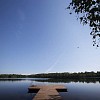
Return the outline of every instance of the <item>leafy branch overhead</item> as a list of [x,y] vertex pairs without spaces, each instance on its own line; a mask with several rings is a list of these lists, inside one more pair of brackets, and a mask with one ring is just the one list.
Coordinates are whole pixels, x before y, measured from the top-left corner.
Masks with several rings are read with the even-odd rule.
[[93,39],[93,46],[95,46],[99,47],[100,39],[100,0],[72,0],[68,7],[67,8],[68,10],[69,8],[71,12],[70,13],[71,15],[73,10],[78,16],[78,20],[79,18],[80,20],[83,25],[89,24],[90,28],[92,29],[90,35],[92,35]]

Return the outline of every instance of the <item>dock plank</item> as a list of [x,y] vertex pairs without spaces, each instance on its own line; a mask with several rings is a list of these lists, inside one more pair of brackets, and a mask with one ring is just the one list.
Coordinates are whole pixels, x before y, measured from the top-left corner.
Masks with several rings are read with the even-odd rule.
[[64,91],[65,92],[66,91],[67,93],[67,88],[62,85],[46,85],[42,86],[31,86],[27,89],[32,90],[33,90],[33,93],[35,89],[36,90],[37,88],[38,92],[33,99],[34,100],[62,100],[62,98],[59,94],[58,91]]

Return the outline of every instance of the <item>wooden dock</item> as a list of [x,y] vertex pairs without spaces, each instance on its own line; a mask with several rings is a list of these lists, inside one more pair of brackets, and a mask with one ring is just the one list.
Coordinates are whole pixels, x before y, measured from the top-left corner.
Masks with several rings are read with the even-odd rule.
[[31,86],[28,88],[29,92],[37,92],[36,96],[32,99],[35,100],[62,100],[62,98],[59,94],[58,92],[67,92],[66,86],[65,88],[63,85],[52,85],[38,86],[33,86],[35,85]]

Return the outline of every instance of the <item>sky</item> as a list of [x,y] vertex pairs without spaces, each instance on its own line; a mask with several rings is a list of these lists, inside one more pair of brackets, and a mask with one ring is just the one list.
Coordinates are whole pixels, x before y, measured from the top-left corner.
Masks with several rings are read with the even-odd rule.
[[88,26],[83,26],[79,21],[74,13],[71,15],[69,14],[70,10],[66,10],[66,8],[71,0],[0,0],[0,74],[30,74],[39,73],[60,72],[74,72],[95,71],[100,71],[100,48],[93,47],[92,36],[89,34],[91,30]]

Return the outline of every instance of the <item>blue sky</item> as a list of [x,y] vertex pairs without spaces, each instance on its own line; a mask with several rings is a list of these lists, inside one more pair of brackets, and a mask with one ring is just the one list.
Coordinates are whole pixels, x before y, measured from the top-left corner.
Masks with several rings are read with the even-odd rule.
[[71,72],[92,71],[100,71],[100,48],[96,49],[98,48],[92,46],[92,38],[89,34],[91,30],[88,26],[83,26],[80,22],[76,20],[76,16],[75,14],[69,15],[69,11],[65,9],[68,5],[70,1],[71,0],[0,0],[0,73],[6,73],[29,74],[49,72]]

